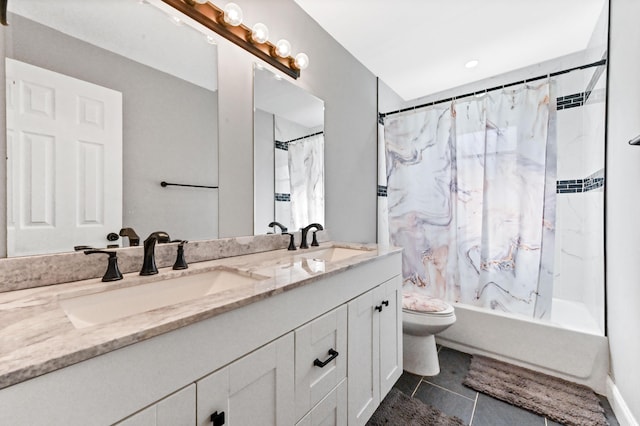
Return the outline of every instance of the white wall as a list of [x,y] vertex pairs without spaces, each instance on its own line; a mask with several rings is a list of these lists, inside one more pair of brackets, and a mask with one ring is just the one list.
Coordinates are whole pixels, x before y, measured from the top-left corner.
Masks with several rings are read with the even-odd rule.
[[[291,82],[302,87],[325,102],[325,163],[326,227],[334,240],[374,242],[376,237],[376,181],[377,131],[376,77],[354,58],[291,0],[247,0],[242,3],[245,23],[264,22],[270,29],[272,41],[283,37],[291,41],[294,52],[303,51],[309,55],[310,65],[297,80]],[[219,232],[221,237],[253,234],[253,174],[252,87],[253,63],[258,62],[270,67],[252,55],[223,39],[218,39],[219,76],[220,142],[220,167]]]
[[640,193],[636,185],[640,180],[640,147],[629,146],[627,141],[640,134],[640,27],[637,22],[640,15],[640,2],[636,0],[611,0],[610,21],[608,118],[607,132],[606,197],[606,252],[607,312],[611,359],[612,378],[634,417],[640,420],[640,375],[638,366],[640,357],[640,231]]

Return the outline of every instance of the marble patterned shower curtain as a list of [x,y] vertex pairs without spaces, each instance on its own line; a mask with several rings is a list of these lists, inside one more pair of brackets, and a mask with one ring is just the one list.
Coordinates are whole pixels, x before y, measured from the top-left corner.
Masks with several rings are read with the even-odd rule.
[[296,230],[313,223],[324,224],[324,135],[321,133],[288,143],[288,159],[290,182],[291,216],[291,228]]
[[555,218],[555,177],[555,149],[554,106],[550,104],[550,83],[537,86],[493,92],[480,98],[469,98],[387,117],[384,124],[390,244],[404,247],[403,270],[405,284],[434,297],[504,311],[539,317],[549,316],[552,289],[553,227]]

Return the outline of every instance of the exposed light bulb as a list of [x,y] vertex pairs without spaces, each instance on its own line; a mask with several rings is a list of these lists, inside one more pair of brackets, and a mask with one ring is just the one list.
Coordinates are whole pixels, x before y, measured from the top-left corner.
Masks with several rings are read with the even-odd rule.
[[472,68],[476,67],[479,63],[479,61],[477,60],[469,60],[465,65],[466,68]]
[[291,52],[291,46],[290,42],[284,39],[282,39],[277,42],[275,47],[275,51],[277,55],[283,58],[290,56]]
[[268,39],[269,35],[269,31],[266,25],[261,23],[257,23],[253,26],[251,36],[252,40],[258,43],[265,43]]
[[298,53],[295,57],[294,62],[294,66],[299,70],[303,70],[307,68],[309,64],[309,60],[308,56],[304,53]]
[[243,14],[241,8],[237,4],[233,3],[228,3],[224,8],[224,20],[228,25],[235,26],[239,26],[242,22],[243,18]]

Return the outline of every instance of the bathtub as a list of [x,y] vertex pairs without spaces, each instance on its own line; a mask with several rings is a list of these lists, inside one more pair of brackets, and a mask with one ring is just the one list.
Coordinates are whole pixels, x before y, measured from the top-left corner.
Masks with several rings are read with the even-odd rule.
[[[592,327],[585,327],[582,322],[576,320],[580,307],[566,305],[557,310],[562,314],[553,316],[551,321],[536,320],[462,304],[454,304],[457,320],[453,326],[436,336],[436,341],[443,346],[467,353],[483,355],[558,377],[588,386],[598,393],[605,395],[607,389],[606,384],[609,368],[609,355],[607,338],[598,330]],[[561,323],[561,317],[574,323]],[[560,308],[554,299],[553,309]],[[573,313],[566,309],[574,309]]]

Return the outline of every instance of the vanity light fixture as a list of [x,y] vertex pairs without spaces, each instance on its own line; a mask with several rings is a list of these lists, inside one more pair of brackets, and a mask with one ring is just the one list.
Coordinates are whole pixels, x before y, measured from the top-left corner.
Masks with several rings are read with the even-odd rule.
[[269,35],[269,31],[266,25],[262,23],[256,23],[252,28],[251,36],[251,40],[255,43],[259,43],[261,44],[267,42]]
[[275,48],[275,54],[280,57],[282,58],[286,58],[290,56],[292,48],[290,42],[284,39],[281,39],[276,43]]
[[237,4],[233,3],[228,3],[224,8],[223,13],[224,11],[223,18],[224,22],[234,27],[239,26],[242,22],[243,18],[243,14],[241,8]]
[[309,59],[305,53],[299,53],[293,58],[291,44],[286,40],[279,40],[275,45],[268,41],[269,31],[265,24],[257,23],[251,28],[242,23],[243,15],[241,8],[236,3],[227,3],[222,10],[207,0],[160,0],[165,3],[251,53],[293,78],[297,79],[300,75],[300,71],[308,67]]

